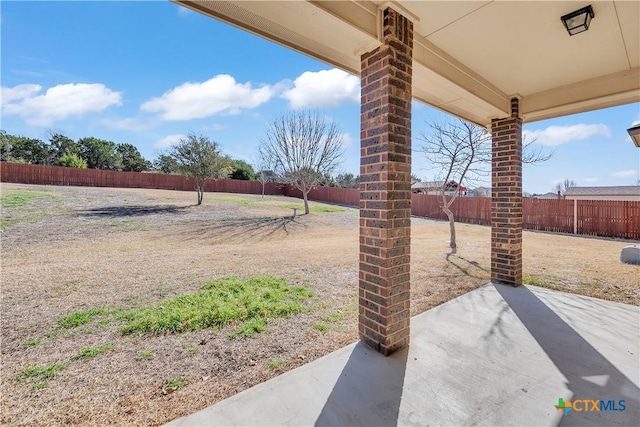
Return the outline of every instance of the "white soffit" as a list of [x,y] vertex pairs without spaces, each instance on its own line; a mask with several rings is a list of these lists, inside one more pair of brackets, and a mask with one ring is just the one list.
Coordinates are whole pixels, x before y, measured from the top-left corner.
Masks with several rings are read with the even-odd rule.
[[414,21],[414,98],[478,124],[487,125],[490,119],[510,114],[509,97],[516,95],[521,97],[521,109],[525,122],[640,101],[640,1],[592,1],[595,16],[587,32],[570,37],[561,23],[560,16],[587,5],[589,1],[470,1],[345,1],[203,1],[173,0],[180,4],[271,40],[357,75],[360,71],[360,55],[378,46],[381,10],[390,6]]

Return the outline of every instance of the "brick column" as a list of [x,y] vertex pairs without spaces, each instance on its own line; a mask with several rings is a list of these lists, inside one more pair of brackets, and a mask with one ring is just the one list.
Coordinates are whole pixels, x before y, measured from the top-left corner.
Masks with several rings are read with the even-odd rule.
[[492,138],[492,191],[491,214],[491,281],[518,286],[522,284],[522,120],[519,115],[519,101],[516,97],[511,99],[511,117],[492,120],[491,126]]
[[411,135],[411,100],[413,24],[393,9],[387,8],[383,14],[383,45],[361,56],[361,150],[360,221],[359,318],[359,334],[361,341],[385,355],[409,345],[410,292]]

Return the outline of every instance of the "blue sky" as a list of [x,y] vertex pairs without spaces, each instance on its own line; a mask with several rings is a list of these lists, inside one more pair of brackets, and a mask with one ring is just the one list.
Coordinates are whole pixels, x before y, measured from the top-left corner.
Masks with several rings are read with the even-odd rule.
[[[0,5],[2,112],[0,127],[10,133],[46,140],[52,130],[76,139],[88,136],[136,145],[147,159],[153,160],[160,151],[190,132],[201,133],[220,143],[226,154],[252,162],[268,122],[277,115],[299,107],[318,108],[335,120],[343,133],[346,156],[341,171],[359,174],[359,79],[306,56],[165,1],[127,2],[25,2],[2,1]],[[640,104],[623,106],[524,125],[525,133],[555,153],[552,159],[540,166],[524,166],[524,191],[540,193],[552,191],[556,183],[568,177],[581,185],[635,185],[639,179],[640,150],[633,145],[625,130],[640,119]],[[421,144],[417,138],[427,119],[443,117],[444,113],[414,101],[413,118],[414,149]],[[425,179],[434,178],[421,154],[413,155],[413,173]]]

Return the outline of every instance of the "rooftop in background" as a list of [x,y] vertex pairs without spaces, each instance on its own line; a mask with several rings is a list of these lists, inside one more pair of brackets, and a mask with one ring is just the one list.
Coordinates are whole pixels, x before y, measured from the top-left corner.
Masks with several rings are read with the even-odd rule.
[[636,195],[640,196],[640,186],[612,186],[590,187],[579,187],[567,187],[565,194],[568,195],[590,194],[613,195]]
[[539,195],[534,196],[531,198],[542,199],[559,199],[561,198],[559,194],[556,192],[547,192],[547,193]]
[[413,70],[413,95],[416,99],[482,126],[487,125],[491,119],[510,116],[510,97],[521,97],[521,111],[525,123],[640,101],[640,2],[614,0],[592,2],[594,17],[587,31],[570,37],[560,18],[586,5],[572,1],[532,2],[473,1],[455,2],[398,0],[261,2],[255,1],[210,1],[172,0],[180,4],[326,62],[356,75],[360,75],[360,55],[381,45],[381,12],[390,6],[412,21],[414,25]]
[[565,198],[569,199],[586,200],[590,199],[595,200],[619,200],[640,201],[640,186],[603,186],[601,187],[568,187],[565,192]]

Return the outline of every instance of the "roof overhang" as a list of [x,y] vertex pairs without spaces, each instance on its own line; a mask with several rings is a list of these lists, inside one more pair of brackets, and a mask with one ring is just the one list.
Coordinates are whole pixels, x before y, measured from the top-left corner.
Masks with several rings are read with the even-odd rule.
[[360,75],[360,55],[381,45],[381,13],[387,6],[395,9],[414,22],[413,81],[413,98],[485,127],[494,118],[510,115],[510,98],[519,96],[523,120],[528,122],[636,102],[640,99],[640,1],[591,1],[595,14],[588,31],[572,36],[567,33],[559,17],[589,4],[571,1],[523,2],[481,1],[391,1],[363,0],[327,1],[323,0],[273,1],[208,1],[172,0],[179,4],[263,37],[356,75]]
[[631,128],[627,129],[629,135],[637,147],[640,147],[640,124],[637,125]]

